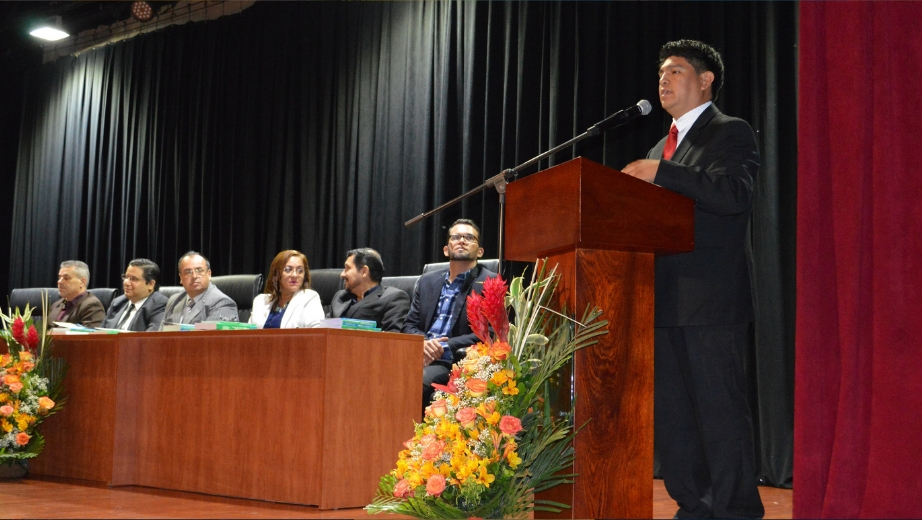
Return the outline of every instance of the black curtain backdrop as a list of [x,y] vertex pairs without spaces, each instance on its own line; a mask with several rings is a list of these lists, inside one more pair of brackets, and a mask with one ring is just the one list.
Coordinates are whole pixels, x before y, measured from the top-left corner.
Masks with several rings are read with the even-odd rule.
[[425,262],[440,261],[446,226],[463,215],[482,223],[486,256],[495,257],[498,196],[490,189],[408,230],[403,222],[580,133],[609,114],[647,98],[655,105],[653,113],[541,162],[540,170],[580,155],[618,169],[647,152],[667,130],[670,119],[657,103],[657,50],[664,41],[688,37],[710,42],[725,53],[727,75],[718,105],[726,113],[749,120],[763,153],[752,230],[758,321],[750,358],[752,391],[763,481],[788,488],[792,483],[794,218],[796,175],[796,3],[478,2],[427,2],[259,2],[242,13],[210,22],[176,26],[45,65],[26,75],[10,242],[9,287],[53,286],[59,261],[80,258],[91,265],[91,287],[119,287],[119,277],[130,258],[147,256],[162,265],[165,285],[178,285],[175,263],[183,252],[194,248],[210,258],[214,275],[264,272],[277,251],[293,247],[307,254],[311,267],[339,267],[345,250],[362,245],[381,251],[388,274],[417,274]]

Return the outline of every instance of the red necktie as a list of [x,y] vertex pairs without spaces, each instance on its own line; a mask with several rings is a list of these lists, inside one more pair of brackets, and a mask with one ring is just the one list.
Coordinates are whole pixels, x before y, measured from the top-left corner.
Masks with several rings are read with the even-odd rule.
[[663,159],[670,160],[674,153],[677,146],[678,130],[674,122],[671,126],[670,130],[665,146],[663,153]]

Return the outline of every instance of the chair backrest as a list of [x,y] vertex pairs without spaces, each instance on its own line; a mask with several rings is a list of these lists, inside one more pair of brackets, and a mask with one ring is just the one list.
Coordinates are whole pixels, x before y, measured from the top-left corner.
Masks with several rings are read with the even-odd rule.
[[118,296],[118,289],[112,288],[96,288],[92,289],[87,290],[100,300],[105,310],[107,311],[113,299]]
[[339,276],[342,271],[340,268],[326,268],[322,269],[310,269],[311,279],[311,289],[318,293],[325,311],[326,312],[332,301],[333,296],[340,290],[343,289],[343,281]]
[[184,292],[184,286],[160,286],[158,291],[168,299],[177,294]]
[[238,275],[213,276],[210,281],[220,290],[233,300],[236,304],[238,309],[238,318],[240,322],[244,322],[248,321],[252,308],[253,299],[262,291],[263,285],[263,274],[242,274]]
[[402,290],[407,293],[412,301],[416,283],[419,278],[419,275],[412,275],[410,276],[399,276],[383,277],[382,280],[381,285],[387,287],[394,287]]
[[[498,272],[499,266],[499,259],[481,259],[477,262],[487,269],[495,273]],[[449,262],[439,262],[437,263],[433,263],[425,264],[422,272],[423,274],[442,269],[447,269],[449,266]]]
[[42,314],[42,307],[41,303],[42,297],[42,293],[45,292],[49,295],[47,299],[49,307],[54,302],[60,298],[59,290],[55,287],[50,288],[25,288],[13,289],[10,295],[9,302],[10,309],[14,310],[18,308],[20,311],[24,311],[27,303],[36,310],[32,316],[40,317]]

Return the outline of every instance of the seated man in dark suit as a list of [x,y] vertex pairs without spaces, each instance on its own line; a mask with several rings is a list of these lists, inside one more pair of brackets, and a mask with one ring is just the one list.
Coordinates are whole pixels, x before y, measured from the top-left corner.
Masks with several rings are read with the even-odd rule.
[[331,305],[331,315],[335,318],[348,318],[373,320],[382,331],[400,332],[410,305],[409,297],[403,290],[392,287],[384,287],[380,285],[385,270],[379,252],[368,248],[348,250],[343,271],[339,276],[344,280],[345,290],[340,290],[334,295]]
[[105,317],[105,310],[100,300],[87,291],[89,276],[89,269],[87,264],[81,261],[71,260],[61,263],[58,278],[57,285],[61,298],[53,303],[48,314],[48,319],[52,321],[59,321],[77,324],[92,328],[98,327]]
[[469,326],[466,310],[466,299],[471,292],[482,293],[484,280],[497,275],[478,264],[477,260],[482,257],[484,251],[480,244],[480,228],[470,219],[459,219],[450,227],[447,243],[442,252],[450,259],[449,268],[422,275],[417,282],[409,312],[403,326],[404,333],[424,335],[424,346],[423,408],[430,403],[433,392],[432,383],[447,384],[452,365],[456,360],[458,349],[475,344],[479,341]]
[[123,283],[124,295],[118,297],[113,301],[101,326],[105,328],[118,329],[128,331],[154,331],[159,330],[167,301],[167,297],[157,292],[160,275],[159,265],[152,261],[141,257],[130,261],[125,273],[122,277]]
[[162,325],[171,324],[191,324],[207,321],[238,321],[238,310],[235,302],[210,282],[211,273],[210,262],[198,252],[190,251],[181,257],[178,265],[180,278],[185,291],[172,296],[166,304]]

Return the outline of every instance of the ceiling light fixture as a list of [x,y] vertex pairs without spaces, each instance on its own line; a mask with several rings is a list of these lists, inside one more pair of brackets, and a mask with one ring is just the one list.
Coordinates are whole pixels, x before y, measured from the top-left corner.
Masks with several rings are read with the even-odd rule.
[[150,20],[153,12],[152,8],[148,2],[144,1],[135,1],[131,7],[131,12],[133,17],[137,20],[142,22]]
[[51,23],[48,23],[30,32],[30,35],[50,41],[57,41],[67,37],[70,35],[62,29],[62,22],[60,16],[53,16],[51,19]]

